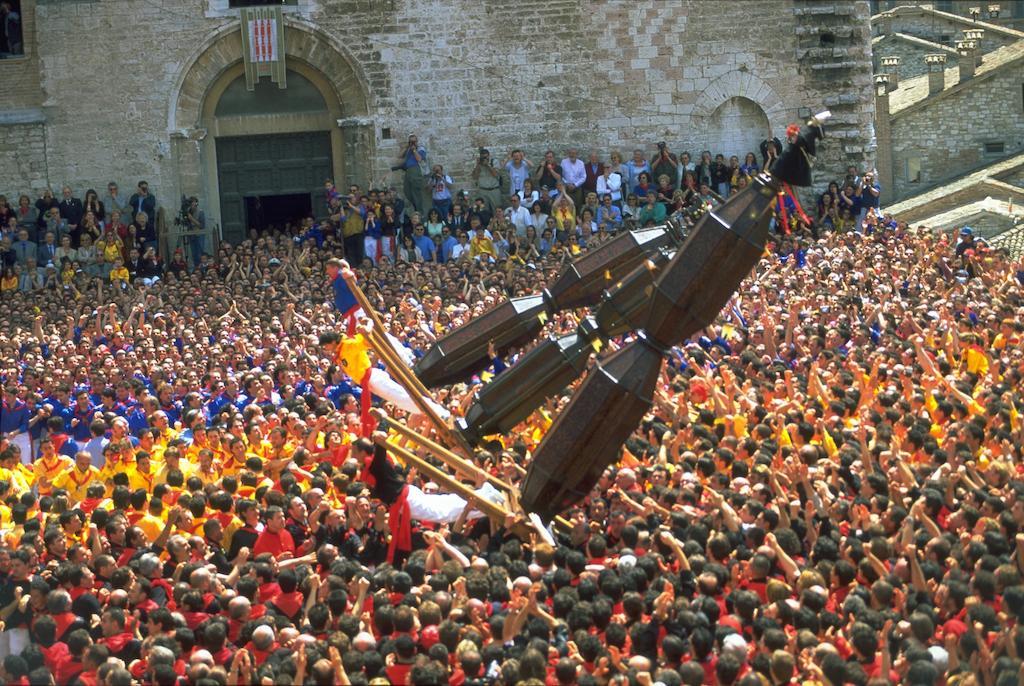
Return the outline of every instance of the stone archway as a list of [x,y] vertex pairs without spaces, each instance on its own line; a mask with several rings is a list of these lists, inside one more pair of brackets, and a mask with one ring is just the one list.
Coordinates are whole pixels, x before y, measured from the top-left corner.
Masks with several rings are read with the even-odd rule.
[[[242,71],[242,42],[238,23],[232,23],[212,35],[196,51],[178,77],[169,102],[168,125],[180,192],[189,195],[194,194],[202,198],[212,221],[221,221],[215,138],[210,131],[215,106],[228,84]],[[334,122],[330,132],[334,179],[339,186],[354,183],[365,185],[372,173],[371,163],[375,138],[367,80],[357,62],[341,44],[308,22],[290,17],[285,20],[285,51],[288,68],[298,71],[316,85],[323,95]]]
[[752,152],[759,158],[759,145],[769,135],[770,129],[768,118],[764,111],[758,104],[746,97],[736,96],[725,101],[713,112],[708,121],[706,148],[714,153],[722,153],[728,158],[733,155],[738,156],[742,164],[747,152]]
[[747,146],[755,135],[751,132],[748,136],[741,132],[730,134],[720,129],[724,125],[767,127],[756,140],[757,145],[769,133],[781,138],[787,123],[786,107],[784,102],[767,82],[748,71],[734,70],[723,75],[708,85],[696,100],[692,114],[694,125],[706,143],[706,149],[741,156],[751,150],[758,154],[757,147],[731,152],[713,147],[725,143],[731,147],[735,145]]

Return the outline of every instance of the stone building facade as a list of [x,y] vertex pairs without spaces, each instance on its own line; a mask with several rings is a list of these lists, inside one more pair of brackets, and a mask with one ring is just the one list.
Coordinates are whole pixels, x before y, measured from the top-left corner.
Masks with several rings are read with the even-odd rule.
[[239,15],[234,0],[182,0],[172,3],[149,0],[24,0],[27,57],[0,64],[0,79],[16,97],[0,104],[0,193],[12,194],[69,184],[80,194],[116,178],[125,189],[145,177],[165,206],[174,209],[180,193],[199,195],[209,217],[238,234],[245,223],[246,195],[293,192],[333,176],[339,185],[401,183],[389,171],[408,132],[417,132],[433,160],[442,164],[466,188],[478,146],[489,147],[499,159],[517,146],[537,161],[546,148],[629,152],[637,146],[652,155],[656,141],[667,141],[672,152],[710,150],[741,156],[770,134],[781,137],[787,124],[823,107],[835,113],[817,173],[825,183],[851,164],[869,166],[875,163],[869,6],[865,1],[758,0],[729,4],[697,1],[488,0],[287,0],[284,11],[289,88],[276,94],[266,81],[253,94],[238,91],[243,69]]
[[950,182],[1024,150],[1024,32],[989,21],[935,9],[931,4],[896,6],[872,17],[875,74],[884,74],[876,85],[876,129],[878,133],[878,166],[884,201],[900,200]]

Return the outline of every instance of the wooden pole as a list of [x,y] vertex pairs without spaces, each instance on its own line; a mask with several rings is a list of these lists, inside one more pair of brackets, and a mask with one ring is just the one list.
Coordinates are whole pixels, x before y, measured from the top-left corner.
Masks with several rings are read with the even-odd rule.
[[388,366],[396,381],[401,384],[422,414],[428,418],[444,441],[453,449],[460,451],[468,458],[472,455],[472,451],[461,435],[450,428],[427,401],[425,396],[419,393],[413,386],[409,377],[415,377],[412,373],[404,364],[390,346],[387,340],[376,334],[376,328],[369,333],[368,342]]
[[386,334],[374,327],[370,331],[370,338],[375,349],[390,367],[396,367],[392,376],[401,377],[399,381],[410,390],[424,397],[431,397],[430,393],[422,384],[410,369],[406,365],[392,345]]
[[431,396],[415,375],[404,363],[387,338],[386,331],[382,322],[356,281],[355,276],[344,276],[353,295],[374,326],[368,337],[368,342],[388,366],[394,379],[402,385],[420,410],[431,422],[442,438],[450,447],[460,451],[468,457],[472,455],[472,451],[461,435],[451,429],[423,398]]
[[[513,510],[519,510],[518,503],[519,493],[518,488],[491,474],[484,469],[447,449],[434,441],[392,418],[387,418],[389,428],[408,440],[413,442],[430,451],[439,459],[447,464],[453,469],[469,476],[479,474],[494,486],[503,490],[507,493]],[[555,517],[554,523],[566,532],[571,532],[573,525],[560,515]]]
[[[451,492],[456,494],[472,504],[474,508],[503,525],[509,513],[507,509],[481,497],[471,488],[463,484],[449,474],[412,452],[386,440],[379,436],[375,440],[376,444],[392,452],[408,464],[416,467],[418,471],[427,476]],[[512,528],[513,532],[527,539],[532,528],[525,522],[519,521]]]
[[[354,276],[346,278],[346,282],[357,301],[373,324],[374,331],[379,332],[381,340],[393,354],[392,357],[400,361],[399,357],[392,347],[390,341],[387,337],[385,328],[383,323],[369,301],[365,294],[361,289]],[[429,395],[427,390],[415,375],[410,373],[412,383],[418,390],[421,395]],[[403,363],[401,364],[404,369],[408,370]]]
[[474,463],[456,454],[427,437],[420,434],[414,430],[391,418],[388,418],[388,426],[404,437],[431,451],[440,459],[454,469],[469,476],[480,475],[493,485],[508,492],[512,492],[515,488],[510,484],[491,474]]

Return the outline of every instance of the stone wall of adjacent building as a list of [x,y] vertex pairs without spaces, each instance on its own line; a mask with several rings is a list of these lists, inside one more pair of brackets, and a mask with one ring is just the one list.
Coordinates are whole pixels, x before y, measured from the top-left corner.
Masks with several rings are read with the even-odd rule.
[[[365,95],[366,106],[346,153],[366,156],[360,165],[345,165],[359,184],[398,181],[388,172],[407,133],[416,131],[434,159],[443,163],[465,187],[478,146],[488,147],[499,157],[520,146],[536,161],[549,146],[561,154],[568,145],[607,152],[642,147],[649,155],[661,139],[675,152],[727,145],[721,152],[740,155],[766,134],[782,136],[785,125],[800,118],[801,108],[833,110],[834,118],[815,175],[824,184],[851,163],[868,167],[874,158],[869,7],[865,1],[755,0],[742,3],[558,0],[305,0],[287,11],[286,41],[317,35],[316,49],[351,64],[350,86]],[[120,0],[116,2],[35,0],[40,81],[37,93],[46,114],[44,158],[31,158],[14,169],[46,169],[46,182],[82,189],[117,180],[127,189],[144,177],[164,203],[174,205],[179,191],[209,188],[209,178],[195,171],[203,156],[203,121],[179,119],[179,112],[201,112],[202,90],[182,81],[206,61],[218,65],[242,56],[227,54],[224,37],[239,27],[225,0]],[[0,164],[0,192],[12,193],[38,182]],[[122,40],[82,40],[123,24],[126,32]],[[734,122],[764,130],[723,136],[721,125]],[[323,54],[304,54],[309,63],[331,63]]]
[[[1024,149],[1024,103],[1022,99],[1021,85],[1024,80],[1024,65],[1018,64],[988,78],[937,98],[933,98],[896,115],[892,120],[892,143],[896,197],[902,197],[972,170]],[[913,158],[920,160],[923,176],[920,184],[909,184],[906,175],[907,161]],[[986,153],[985,143],[1004,143],[1003,152]]]

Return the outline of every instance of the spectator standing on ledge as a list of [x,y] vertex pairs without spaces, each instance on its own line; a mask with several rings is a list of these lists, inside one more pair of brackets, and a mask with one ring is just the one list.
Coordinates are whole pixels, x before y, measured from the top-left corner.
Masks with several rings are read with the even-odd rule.
[[651,168],[646,159],[642,150],[637,149],[633,151],[633,158],[625,164],[626,177],[623,180],[626,185],[627,191],[636,187],[640,182],[640,174],[647,173],[650,177]]
[[423,169],[427,162],[427,153],[424,147],[419,146],[417,134],[410,134],[406,147],[399,155],[399,164],[395,169],[404,170],[403,193],[407,202],[413,206],[415,210],[425,214],[428,208],[425,196],[425,182]]
[[117,182],[108,182],[107,193],[102,202],[108,213],[112,213],[118,210],[122,215],[133,216],[134,214],[130,209],[127,198],[119,190]]
[[431,176],[427,183],[432,192],[432,206],[438,213],[443,221],[446,221],[451,212],[452,202],[452,197],[451,188],[454,182],[452,178],[444,172],[443,166],[439,164],[435,164],[432,168]]
[[523,192],[525,182],[530,176],[530,169],[532,165],[524,156],[523,150],[515,149],[510,154],[504,165],[506,171],[509,179],[509,194],[519,194]]
[[475,198],[483,198],[488,210],[492,215],[501,208],[502,204],[500,189],[500,172],[495,168],[489,151],[481,147],[471,176],[477,188]]
[[669,151],[666,142],[660,142],[658,145],[658,153],[652,158],[650,166],[652,178],[659,180],[662,175],[668,176],[670,186],[674,189],[677,185],[678,177],[678,162],[676,156]]
[[[187,217],[189,224],[188,230],[194,232],[201,232],[206,230],[206,220],[204,211],[199,208],[199,202],[197,197],[191,196],[189,199],[189,206]],[[205,249],[205,234],[200,233],[189,237],[189,248],[195,267],[198,267]]]
[[574,147],[567,150],[567,157],[563,159],[561,163],[562,179],[565,185],[566,193],[571,197],[577,209],[582,206],[584,198],[584,191],[583,187],[587,178],[585,163],[577,157],[577,151]]
[[156,208],[156,198],[149,193],[148,183],[144,180],[137,183],[137,191],[129,200],[133,215],[138,219],[140,212],[145,214],[145,225],[137,227],[143,231],[137,238],[145,247],[156,246],[157,239],[155,226]]

